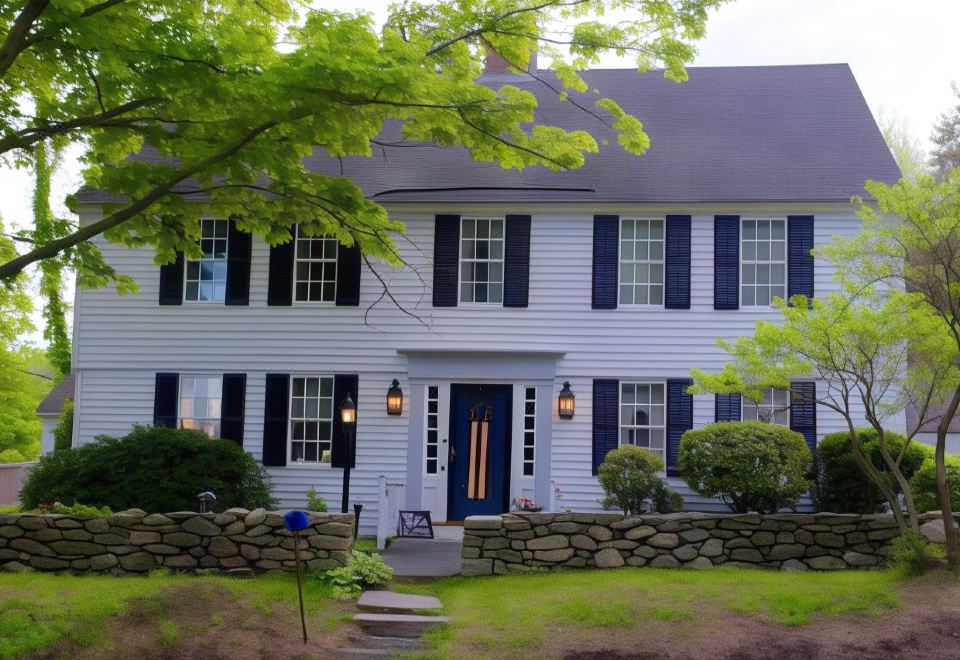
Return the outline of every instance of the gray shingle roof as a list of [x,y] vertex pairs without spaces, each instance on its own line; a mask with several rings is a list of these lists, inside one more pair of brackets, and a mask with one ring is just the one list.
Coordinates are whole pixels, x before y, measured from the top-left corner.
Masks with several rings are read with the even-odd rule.
[[[689,68],[689,80],[679,85],[654,72],[639,76],[633,69],[597,69],[584,73],[585,80],[642,120],[651,139],[651,148],[641,158],[628,154],[617,143],[615,134],[582,110],[561,101],[546,86],[524,75],[487,76],[483,80],[494,87],[509,82],[534,92],[539,97],[538,121],[567,128],[589,130],[601,143],[599,154],[590,154],[583,169],[558,172],[537,166],[520,172],[502,169],[498,164],[473,162],[466,150],[424,145],[377,148],[372,158],[349,157],[338,162],[320,153],[307,160],[310,169],[353,178],[368,196],[382,202],[668,202],[847,201],[853,195],[865,195],[863,184],[866,179],[894,182],[901,175],[847,64],[797,66]],[[106,201],[97,191],[83,191],[79,201]],[[399,140],[396,124],[385,127],[383,141]],[[570,96],[591,107],[597,97],[589,93]],[[537,75],[553,78],[547,70]]]
[[66,375],[44,399],[36,409],[37,415],[58,415],[62,412],[65,402],[75,397],[75,375]]

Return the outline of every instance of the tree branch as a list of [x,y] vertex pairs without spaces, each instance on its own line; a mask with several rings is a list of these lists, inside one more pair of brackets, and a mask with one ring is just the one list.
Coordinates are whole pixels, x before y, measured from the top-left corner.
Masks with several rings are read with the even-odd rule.
[[50,0],[29,0],[15,20],[3,44],[0,48],[0,76],[3,76],[16,60],[20,53],[28,47],[27,35],[33,24],[46,8]]

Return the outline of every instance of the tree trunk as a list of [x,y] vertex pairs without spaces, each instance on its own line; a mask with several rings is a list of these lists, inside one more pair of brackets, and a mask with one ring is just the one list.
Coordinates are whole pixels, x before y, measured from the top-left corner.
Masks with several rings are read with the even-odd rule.
[[897,483],[903,496],[911,529],[918,531],[919,527],[918,517],[912,494],[912,490],[908,481],[897,463],[889,453],[886,448],[884,430],[880,427],[875,425],[880,441],[880,449],[881,455],[890,471]]
[[854,459],[861,470],[879,489],[890,505],[901,534],[907,531],[910,527],[903,515],[897,495],[870,460],[865,454],[852,421],[848,420],[852,452]]
[[960,539],[957,532],[954,528],[954,520],[945,464],[945,452],[946,438],[951,422],[960,406],[960,386],[955,391],[949,406],[940,421],[937,431],[937,443],[935,452],[937,497],[940,506],[946,540],[947,558],[949,568],[954,571],[960,571]]

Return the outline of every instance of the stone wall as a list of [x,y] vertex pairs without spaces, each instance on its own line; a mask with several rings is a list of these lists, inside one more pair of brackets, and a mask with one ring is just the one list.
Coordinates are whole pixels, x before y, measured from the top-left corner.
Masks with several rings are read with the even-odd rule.
[[[899,534],[892,515],[850,515],[832,514],[724,515],[687,512],[683,513],[629,517],[616,514],[565,513],[521,513],[467,518],[464,524],[464,544],[462,554],[462,575],[489,575],[536,569],[634,566],[711,568],[717,565],[766,567],[784,570],[831,570],[881,565],[890,548],[889,541]],[[923,514],[924,531],[936,528],[940,513]]]
[[[251,511],[238,508],[217,514],[201,514],[190,512],[151,514],[135,509],[100,518],[82,518],[60,515],[0,515],[0,570],[19,571],[31,569],[139,573],[162,567],[179,570],[220,569],[292,570],[295,566],[293,534],[284,528],[282,514],[258,509]],[[301,558],[309,568],[326,569],[342,566],[348,559],[353,540],[354,515],[309,513],[311,526],[301,532]]]

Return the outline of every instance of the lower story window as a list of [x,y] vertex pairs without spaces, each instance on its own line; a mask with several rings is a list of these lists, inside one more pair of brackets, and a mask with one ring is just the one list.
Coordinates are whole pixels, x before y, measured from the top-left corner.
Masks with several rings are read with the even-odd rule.
[[650,450],[665,460],[665,385],[661,383],[650,383],[635,382],[631,383],[621,383],[620,402],[620,444],[630,444]]
[[220,438],[220,432],[222,389],[222,377],[210,375],[182,375],[180,379],[178,416],[179,427],[202,431],[212,438]]
[[757,420],[780,425],[789,426],[790,422],[789,416],[790,408],[790,394],[788,390],[768,389],[763,392],[763,400],[758,403],[744,397],[742,399],[742,420]]
[[290,460],[295,463],[329,463],[331,459],[333,416],[333,378],[328,376],[294,376],[291,381],[290,432]]

